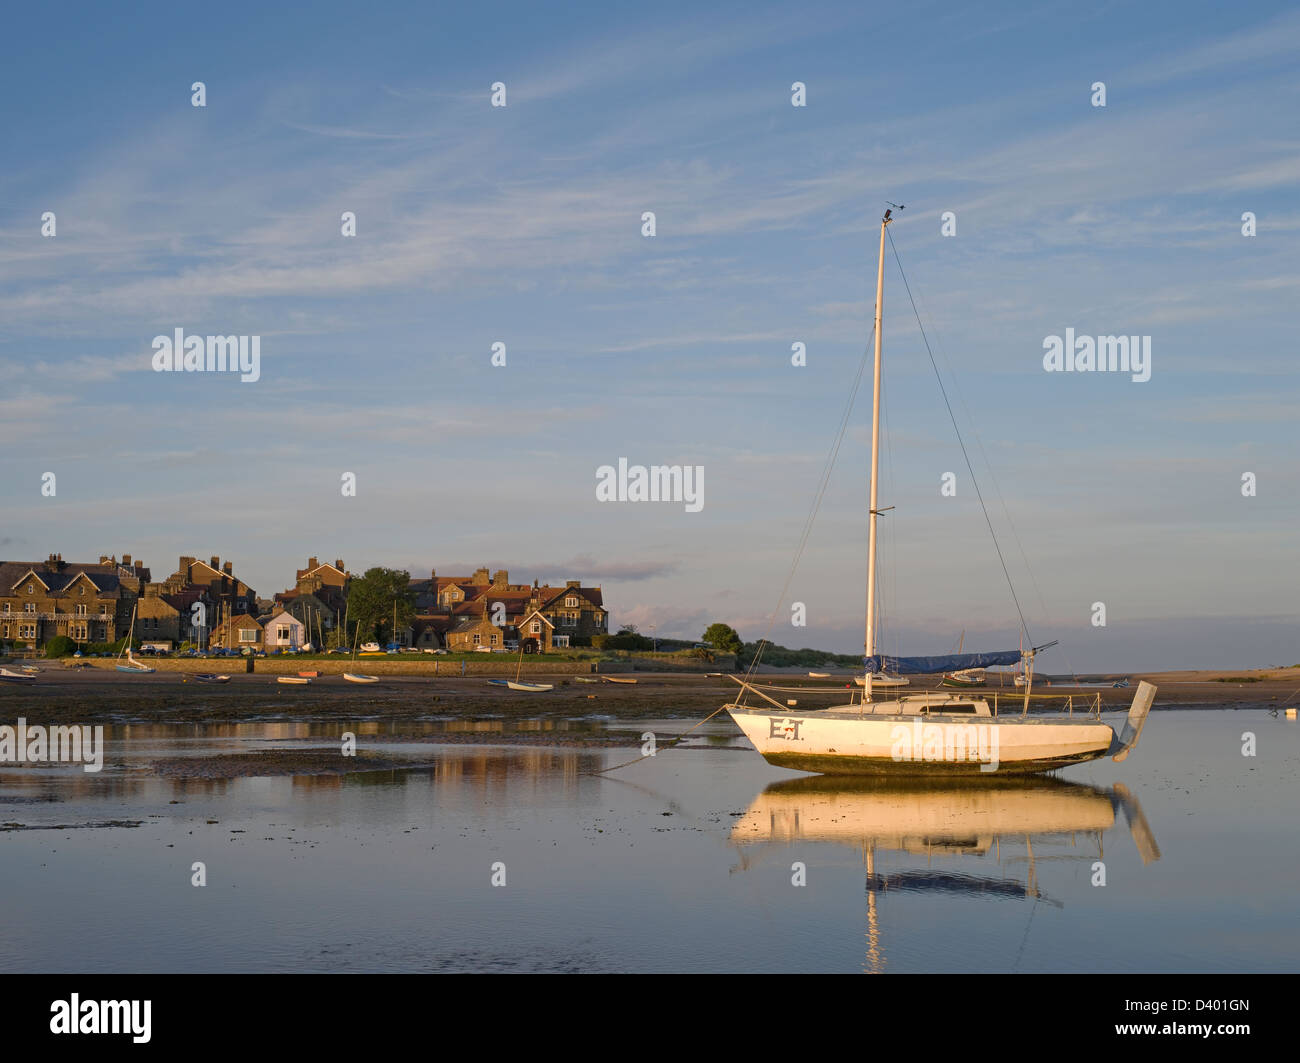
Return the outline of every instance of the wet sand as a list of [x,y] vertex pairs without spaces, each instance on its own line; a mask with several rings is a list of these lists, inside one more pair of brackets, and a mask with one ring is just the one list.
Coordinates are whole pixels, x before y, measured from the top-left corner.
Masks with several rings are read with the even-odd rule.
[[[372,685],[355,685],[335,676],[322,677],[302,686],[278,684],[273,676],[236,673],[226,685],[205,684],[182,674],[160,672],[139,677],[95,669],[69,669],[49,663],[32,683],[0,683],[0,723],[12,723],[22,716],[29,724],[158,722],[163,723],[200,723],[251,720],[341,720],[517,719],[602,717],[609,720],[664,719],[699,720],[732,699],[739,687],[727,677],[636,672],[636,684],[584,683],[556,675],[552,691],[536,693],[515,692],[474,677],[393,676]],[[1127,708],[1140,678],[1158,686],[1155,708],[1276,708],[1300,701],[1300,668],[1270,671],[1176,672],[1129,675],[1130,688],[1072,687],[1057,677],[1049,687],[1035,683],[1035,694],[1099,693],[1106,710]],[[805,672],[765,670],[754,682],[782,705],[793,698],[803,711],[840,702],[851,688],[848,674],[813,680]],[[1014,699],[1018,692],[1009,685],[991,684],[972,692]],[[937,677],[915,677],[903,694],[937,688]],[[1089,676],[1090,681],[1106,682],[1115,677]]]

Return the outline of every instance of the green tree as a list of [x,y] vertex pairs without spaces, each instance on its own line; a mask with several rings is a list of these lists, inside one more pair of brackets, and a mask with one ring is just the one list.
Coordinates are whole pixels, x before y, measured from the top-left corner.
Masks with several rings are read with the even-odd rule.
[[69,636],[60,635],[49,639],[45,646],[45,657],[52,658],[71,656],[77,649],[77,645]]
[[739,635],[733,628],[726,624],[718,622],[710,625],[704,633],[702,640],[716,650],[725,653],[739,653],[742,648],[742,641]]
[[377,642],[393,641],[394,609],[398,628],[408,626],[415,614],[415,595],[410,586],[410,577],[407,571],[378,567],[367,570],[361,578],[352,581],[348,597],[348,625],[354,625],[362,631],[372,631]]

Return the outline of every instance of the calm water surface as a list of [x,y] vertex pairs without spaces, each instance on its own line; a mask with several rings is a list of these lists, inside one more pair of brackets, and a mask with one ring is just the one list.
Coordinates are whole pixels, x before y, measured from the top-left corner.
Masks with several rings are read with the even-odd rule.
[[[151,778],[144,765],[155,758],[329,744],[338,727],[282,723],[113,729],[107,768],[98,776],[63,766],[0,772],[0,822],[58,829],[0,831],[0,971],[884,971],[1293,971],[1300,967],[1300,815],[1300,727],[1261,711],[1153,713],[1138,750],[1122,765],[1102,761],[1029,786],[883,788],[848,784],[771,768],[722,725],[684,747],[602,778],[587,773],[634,756],[637,750],[411,744],[377,748],[438,757],[435,770],[201,781]],[[668,734],[684,729],[681,720],[629,725]],[[207,887],[191,886],[193,862],[207,864]],[[1241,755],[1246,731],[1256,735],[1257,756]],[[139,827],[82,828],[107,821],[142,821]],[[493,864],[505,864],[505,886],[492,886]],[[573,730],[600,728],[592,719],[563,724]]]

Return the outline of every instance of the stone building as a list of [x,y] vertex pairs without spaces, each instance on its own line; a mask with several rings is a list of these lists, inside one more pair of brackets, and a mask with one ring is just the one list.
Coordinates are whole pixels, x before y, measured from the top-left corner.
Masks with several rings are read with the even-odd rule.
[[151,574],[143,563],[124,553],[120,563],[115,556],[101,556],[97,563],[65,562],[60,554],[50,554],[44,562],[0,562],[0,645],[19,651],[39,651],[53,638],[61,634],[79,643],[116,641],[128,632],[134,606]]

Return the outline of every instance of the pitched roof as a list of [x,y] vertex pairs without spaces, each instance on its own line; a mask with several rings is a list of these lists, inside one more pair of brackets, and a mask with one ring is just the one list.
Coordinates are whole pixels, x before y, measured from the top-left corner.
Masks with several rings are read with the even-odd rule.
[[[65,562],[55,571],[48,570],[43,563],[16,561],[12,562],[0,562],[0,594],[10,593],[30,575],[35,577],[49,592],[63,591],[83,575],[95,586],[100,595],[111,594],[119,590],[121,584],[117,565]],[[148,579],[148,569],[133,570],[133,575],[143,574],[144,579]]]

